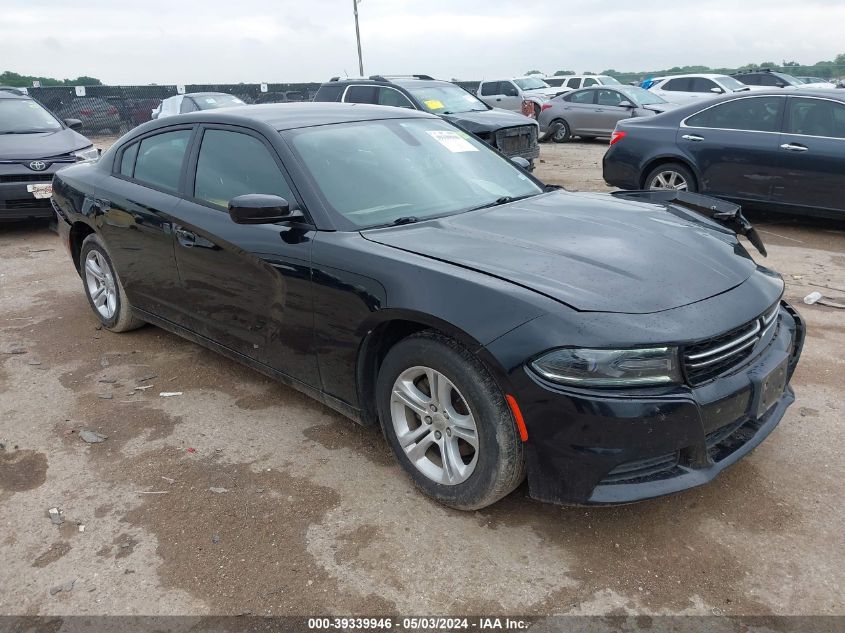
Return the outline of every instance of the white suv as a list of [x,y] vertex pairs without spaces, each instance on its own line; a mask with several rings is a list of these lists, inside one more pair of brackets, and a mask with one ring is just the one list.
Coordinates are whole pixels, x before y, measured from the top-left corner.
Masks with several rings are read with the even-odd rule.
[[[478,98],[491,107],[510,110],[537,117],[543,105],[548,99],[566,91],[564,89],[550,87],[542,78],[536,76],[529,76],[516,78],[496,80],[485,80],[480,83],[477,92]],[[532,111],[526,111],[526,106]]]
[[680,104],[703,99],[709,99],[724,94],[751,90],[751,87],[730,76],[718,74],[686,74],[655,78],[648,89],[670,103]]
[[603,75],[566,75],[564,76],[546,77],[543,81],[554,87],[558,87],[562,90],[567,92],[573,90],[596,85],[621,85],[619,81],[612,77]]

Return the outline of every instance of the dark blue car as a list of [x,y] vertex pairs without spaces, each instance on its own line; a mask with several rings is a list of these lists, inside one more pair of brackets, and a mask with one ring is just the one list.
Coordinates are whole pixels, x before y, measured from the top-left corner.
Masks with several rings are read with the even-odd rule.
[[609,184],[625,189],[672,189],[707,193],[745,204],[762,203],[768,208],[837,218],[845,215],[845,94],[820,91],[758,92],[729,96],[687,106],[653,117],[620,121],[613,134],[610,147],[603,160],[603,176]]

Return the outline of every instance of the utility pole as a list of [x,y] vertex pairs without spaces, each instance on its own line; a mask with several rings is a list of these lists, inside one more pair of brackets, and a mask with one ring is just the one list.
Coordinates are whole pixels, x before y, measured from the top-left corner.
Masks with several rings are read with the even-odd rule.
[[353,0],[354,12],[357,46],[359,66],[359,73],[362,78],[364,74],[362,58],[361,43],[359,25],[358,10],[358,6],[359,0]]

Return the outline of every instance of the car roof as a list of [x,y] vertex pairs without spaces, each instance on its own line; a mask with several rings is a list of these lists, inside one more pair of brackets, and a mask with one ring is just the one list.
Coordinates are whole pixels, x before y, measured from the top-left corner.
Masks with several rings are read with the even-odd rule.
[[670,75],[654,78],[657,80],[665,80],[679,78],[708,78],[710,79],[730,76],[723,73],[686,73],[684,74]]
[[420,118],[441,119],[437,116],[420,111],[388,106],[327,102],[300,102],[296,103],[268,104],[249,105],[231,108],[220,109],[177,115],[153,121],[162,125],[151,125],[148,130],[180,123],[203,123],[239,124],[258,122],[272,127],[278,131],[339,123],[374,120]]
[[32,100],[32,97],[28,95],[16,93],[5,89],[0,90],[0,99],[7,99],[28,100]]

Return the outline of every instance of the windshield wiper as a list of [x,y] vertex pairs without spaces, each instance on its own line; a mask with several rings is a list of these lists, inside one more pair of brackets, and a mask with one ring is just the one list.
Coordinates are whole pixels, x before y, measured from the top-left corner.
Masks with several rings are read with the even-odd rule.
[[404,216],[397,219],[390,223],[391,226],[396,226],[415,223],[419,221],[419,218],[415,216]]
[[490,203],[478,206],[471,209],[468,211],[474,211],[498,206],[510,203],[516,201],[532,197],[540,194],[529,194],[515,197],[509,196],[505,196],[501,197]]

